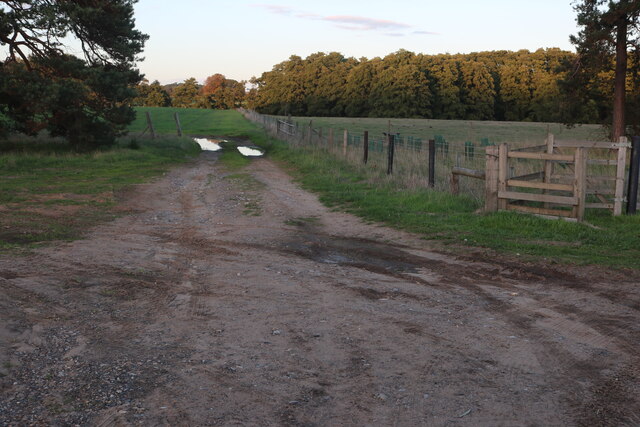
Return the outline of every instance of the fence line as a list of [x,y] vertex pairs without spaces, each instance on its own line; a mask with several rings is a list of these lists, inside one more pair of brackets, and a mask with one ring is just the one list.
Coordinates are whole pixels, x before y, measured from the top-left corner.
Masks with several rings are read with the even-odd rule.
[[[485,138],[478,145],[467,141],[460,143],[448,141],[442,135],[416,135],[393,133],[393,120],[387,130],[391,129],[390,135],[382,134],[376,135],[369,131],[354,131],[342,128],[321,128],[314,125],[313,121],[294,122],[291,118],[263,115],[254,111],[241,109],[242,114],[249,120],[262,126],[268,134],[301,149],[324,150],[357,166],[365,168],[369,175],[374,175],[373,179],[381,179],[399,182],[410,188],[424,187],[445,191],[449,189],[451,168],[456,166],[472,169],[484,169],[484,148],[492,144]],[[472,180],[465,180],[459,183],[460,193],[469,195],[481,202],[484,189],[483,183]],[[391,136],[393,137],[393,153],[389,152]]]
[[[578,147],[588,148],[592,156],[587,162],[588,173],[586,188],[587,203],[578,205],[576,209],[591,208],[609,208],[619,215],[623,198],[620,192],[624,182],[624,161],[622,157],[610,159],[605,155],[618,147],[609,143],[556,141],[550,133],[544,145],[523,147],[524,143],[515,141],[509,143],[508,158],[503,156],[501,168],[491,171],[487,169],[486,154],[499,151],[499,146],[482,137],[479,144],[468,141],[448,141],[443,135],[415,135],[394,133],[392,120],[384,134],[374,135],[368,131],[353,132],[348,129],[325,129],[314,127],[313,121],[295,122],[289,118],[269,116],[246,110],[241,110],[245,117],[251,121],[262,125],[269,134],[298,148],[308,150],[323,150],[344,159],[367,172],[369,179],[393,181],[409,188],[431,188],[467,195],[486,205],[488,197],[498,202],[498,192],[488,192],[484,179],[500,179],[502,196],[513,196],[505,187],[541,179],[548,184],[540,188],[540,212],[552,209],[558,200],[568,201],[554,197],[558,190],[576,179],[575,165],[576,161],[573,150]],[[593,187],[592,182],[596,177],[599,182],[616,184],[611,197],[600,188]],[[574,210],[573,216],[582,219],[582,213]],[[501,207],[505,207],[506,197],[500,200]],[[572,189],[573,193],[583,191]],[[595,159],[599,153],[601,160]],[[559,184],[551,185],[552,180]],[[613,169],[606,166],[618,166]],[[511,209],[513,203],[507,203]]]

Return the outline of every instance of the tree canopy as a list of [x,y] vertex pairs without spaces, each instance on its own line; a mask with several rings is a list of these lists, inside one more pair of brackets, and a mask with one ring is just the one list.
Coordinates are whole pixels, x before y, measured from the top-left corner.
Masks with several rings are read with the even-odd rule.
[[[404,117],[477,120],[550,121],[564,121],[570,110],[562,102],[560,82],[570,70],[576,54],[558,49],[540,49],[534,52],[523,50],[517,52],[499,51],[452,55],[448,54],[432,55],[416,54],[402,49],[383,58],[348,58],[337,52],[313,54],[304,59],[294,55],[251,81],[255,87],[248,97],[248,106],[265,113],[324,116],[345,116]],[[591,121],[598,118],[584,114],[577,121]]]
[[[143,78],[134,67],[137,56],[142,52],[147,36],[135,29],[134,11],[133,6],[137,0],[22,0],[1,0],[0,5],[0,44],[7,48],[9,54],[0,64],[0,99],[2,106],[0,124],[5,129],[31,134],[47,129],[51,134],[65,136],[74,146],[110,144],[134,117],[134,113],[127,103],[135,94],[133,87]],[[81,45],[84,58],[79,58],[67,53],[65,45],[69,38],[77,40]]]
[[[574,5],[577,15],[577,22],[581,29],[577,35],[571,37],[571,41],[576,46],[578,54],[573,82],[575,91],[582,95],[582,99],[578,98],[578,102],[584,102],[585,98],[601,97],[610,103],[605,108],[608,123],[611,123],[613,140],[624,135],[626,126],[625,110],[627,110],[628,72],[632,71],[632,103],[638,104],[638,67],[640,63],[640,3],[636,0],[579,0]],[[629,51],[633,54],[631,67],[629,67]],[[632,119],[632,123],[637,124],[639,115]]]

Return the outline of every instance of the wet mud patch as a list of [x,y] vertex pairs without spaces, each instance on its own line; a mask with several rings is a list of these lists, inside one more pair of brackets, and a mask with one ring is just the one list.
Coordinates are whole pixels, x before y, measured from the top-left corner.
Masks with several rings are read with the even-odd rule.
[[287,242],[281,247],[282,251],[300,256],[324,264],[333,264],[361,268],[372,272],[384,274],[411,273],[417,273],[419,269],[424,267],[425,259],[408,253],[395,247],[371,240],[358,238],[349,238],[333,236],[327,236],[312,234],[299,234],[296,240]]

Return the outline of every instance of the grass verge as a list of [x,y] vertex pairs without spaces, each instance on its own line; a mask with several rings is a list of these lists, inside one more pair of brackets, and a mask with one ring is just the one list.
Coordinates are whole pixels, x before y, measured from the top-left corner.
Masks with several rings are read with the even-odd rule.
[[76,238],[89,227],[102,221],[114,218],[117,194],[128,185],[140,183],[167,170],[171,166],[190,159],[201,150],[191,139],[173,137],[148,140],[123,139],[117,146],[108,149],[84,153],[75,153],[65,143],[46,141],[13,141],[9,144],[0,144],[0,251],[30,248],[55,240],[68,240]]

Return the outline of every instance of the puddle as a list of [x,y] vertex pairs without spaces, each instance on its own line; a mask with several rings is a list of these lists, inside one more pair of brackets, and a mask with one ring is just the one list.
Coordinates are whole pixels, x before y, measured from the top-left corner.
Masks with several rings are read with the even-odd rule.
[[254,146],[238,146],[237,148],[238,150],[243,156],[248,157],[258,157],[263,156],[265,152],[261,148]]
[[202,138],[194,138],[194,141],[198,143],[203,151],[218,151],[222,149],[220,143],[228,141],[224,140],[216,139]]
[[373,272],[404,273],[417,273],[426,261],[422,258],[414,256],[406,252],[392,246],[369,240],[354,238],[338,238],[334,236],[329,239],[321,236],[304,234],[298,236],[299,240],[289,242],[286,246],[286,251],[311,259],[320,263],[360,267]]

